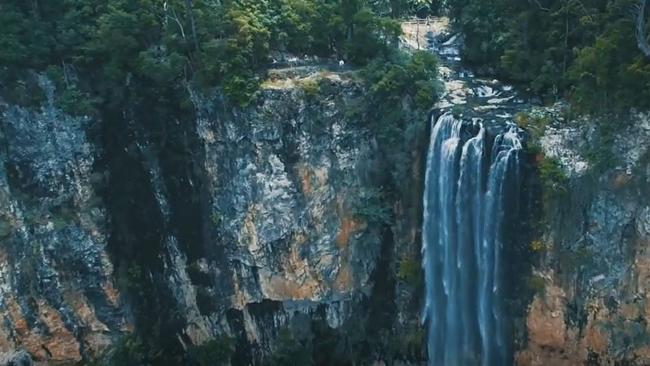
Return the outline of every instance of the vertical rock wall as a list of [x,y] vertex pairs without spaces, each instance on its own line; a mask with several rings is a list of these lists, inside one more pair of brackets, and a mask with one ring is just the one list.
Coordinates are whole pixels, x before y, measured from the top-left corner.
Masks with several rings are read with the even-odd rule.
[[47,96],[47,102],[38,110],[30,110],[12,105],[0,104],[0,352],[0,358],[11,359],[14,352],[21,350],[28,352],[35,361],[46,364],[71,363],[81,360],[83,354],[98,353],[111,344],[115,334],[129,326],[123,315],[120,303],[120,297],[113,280],[113,268],[106,249],[108,220],[106,207],[93,188],[95,182],[104,178],[93,171],[98,150],[90,143],[87,133],[95,122],[89,119],[69,117],[53,106],[53,88],[46,79],[40,77],[39,81]]
[[[278,347],[277,339],[284,330],[307,334],[308,339],[353,328],[361,340],[378,343],[361,356],[367,359],[395,358],[395,352],[379,345],[388,342],[395,328],[418,328],[419,306],[414,294],[417,288],[397,280],[398,260],[407,252],[417,256],[419,245],[421,174],[424,145],[412,146],[413,165],[403,168],[410,195],[389,194],[392,171],[369,126],[361,106],[365,89],[348,74],[310,72],[264,84],[254,104],[244,109],[227,106],[216,93],[206,96],[191,92],[195,114],[156,117],[143,105],[124,106],[122,113],[105,114],[103,122],[67,115],[54,106],[54,89],[44,77],[39,80],[49,100],[37,109],[0,104],[0,307],[0,363],[30,358],[44,364],[71,364],[92,359],[127,333],[147,334],[147,342],[158,343],[171,364],[182,362],[184,351],[225,334],[237,342],[233,364],[259,363]],[[407,339],[410,357],[420,357],[421,333]],[[321,89],[317,96],[309,95],[301,85],[317,79]],[[322,363],[335,356],[322,351]],[[412,123],[425,126],[425,117]]]
[[526,324],[528,336],[527,346],[517,356],[518,365],[612,365],[616,364],[645,365],[650,364],[650,329],[647,322],[650,317],[650,278],[648,273],[650,234],[648,227],[650,220],[650,117],[646,114],[634,114],[628,119],[602,122],[584,119],[568,123],[563,121],[556,115],[541,139],[542,152],[548,157],[556,159],[568,180],[559,197],[545,202],[548,213],[542,241],[544,249],[535,272],[544,282],[529,308]]

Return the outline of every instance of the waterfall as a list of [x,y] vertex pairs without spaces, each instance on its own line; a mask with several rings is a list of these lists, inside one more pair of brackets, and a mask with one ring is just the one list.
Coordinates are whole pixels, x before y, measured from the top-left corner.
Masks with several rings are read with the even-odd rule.
[[423,261],[426,297],[424,317],[428,325],[428,345],[429,364],[433,366],[468,366],[473,365],[492,366],[511,365],[512,357],[507,320],[503,314],[504,285],[502,268],[503,236],[502,228],[509,197],[517,197],[519,184],[519,160],[522,147],[515,125],[506,126],[505,131],[490,141],[487,131],[481,124],[461,122],[448,113],[441,116],[432,128],[426,171],[424,201],[423,242]]

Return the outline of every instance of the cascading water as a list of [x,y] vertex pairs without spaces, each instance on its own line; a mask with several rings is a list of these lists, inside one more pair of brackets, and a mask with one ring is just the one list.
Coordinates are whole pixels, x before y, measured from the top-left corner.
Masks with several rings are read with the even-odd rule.
[[427,161],[424,202],[423,243],[423,265],[426,283],[426,297],[425,318],[428,323],[428,346],[429,364],[433,366],[498,366],[512,364],[512,358],[507,320],[503,315],[504,282],[502,269],[503,225],[509,197],[518,197],[521,145],[516,126],[507,126],[506,130],[489,142],[487,130],[478,123],[464,123],[448,113],[441,116],[433,127]]

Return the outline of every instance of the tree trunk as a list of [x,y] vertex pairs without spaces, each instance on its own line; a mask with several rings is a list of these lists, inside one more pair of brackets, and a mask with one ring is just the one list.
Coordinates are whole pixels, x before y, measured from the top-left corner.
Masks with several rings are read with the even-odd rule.
[[646,10],[647,0],[641,0],[638,7],[638,11],[636,23],[636,38],[638,47],[645,56],[650,58],[650,46],[647,33],[645,29],[646,28],[645,21],[645,14]]
[[196,28],[195,20],[193,12],[193,5],[192,0],[186,0],[187,13],[191,28],[194,45],[197,52],[199,51],[199,47],[197,35]]
[[564,40],[563,61],[563,79],[566,75],[568,63],[568,58],[569,48],[568,44],[569,32],[569,14],[568,7],[565,13],[565,29]]

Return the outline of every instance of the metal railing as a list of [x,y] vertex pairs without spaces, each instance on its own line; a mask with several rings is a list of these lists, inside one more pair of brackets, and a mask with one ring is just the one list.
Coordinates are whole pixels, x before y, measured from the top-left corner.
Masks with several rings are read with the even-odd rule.
[[403,24],[416,24],[420,25],[421,24],[425,25],[430,24],[432,23],[434,19],[433,17],[421,18],[414,17],[407,20],[402,21]]

